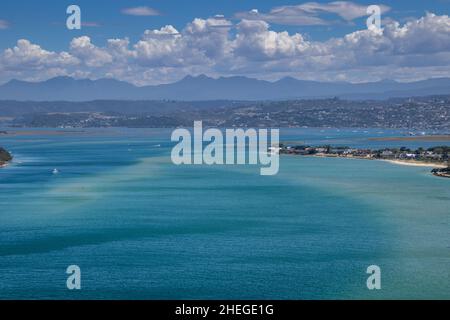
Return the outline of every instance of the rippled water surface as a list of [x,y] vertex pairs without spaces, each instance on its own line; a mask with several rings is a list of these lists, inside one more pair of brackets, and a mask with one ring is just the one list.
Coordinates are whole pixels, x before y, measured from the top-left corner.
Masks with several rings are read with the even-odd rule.
[[[124,129],[110,129],[60,135],[1,136],[0,144],[15,153],[14,164],[0,170],[0,298],[187,299],[221,298],[232,299],[450,298],[450,180],[431,176],[429,168],[400,166],[378,161],[282,156],[279,175],[268,177],[259,175],[259,168],[252,166],[174,166],[170,160],[170,130]],[[383,142],[366,140],[371,136],[391,135],[396,132],[374,130],[303,129],[282,131],[282,139],[314,144],[326,143],[357,146],[380,146]],[[382,269],[382,290],[370,292],[366,287],[366,268],[374,263]],[[82,270],[82,290],[67,291],[65,269],[75,263]],[[419,144],[408,142],[413,148]]]

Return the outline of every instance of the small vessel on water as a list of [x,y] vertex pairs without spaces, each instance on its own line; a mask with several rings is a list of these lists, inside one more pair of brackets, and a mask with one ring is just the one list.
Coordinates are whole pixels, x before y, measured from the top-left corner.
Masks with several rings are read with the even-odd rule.
[[53,169],[52,173],[55,175],[59,173],[58,169],[54,168],[56,169]]

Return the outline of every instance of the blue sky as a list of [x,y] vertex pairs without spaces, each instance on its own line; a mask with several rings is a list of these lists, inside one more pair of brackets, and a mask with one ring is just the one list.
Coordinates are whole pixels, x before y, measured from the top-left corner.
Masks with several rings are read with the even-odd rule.
[[[317,80],[328,80],[367,81],[389,77],[393,62],[397,68],[391,77],[400,80],[407,80],[406,69],[415,80],[422,73],[425,77],[446,76],[448,64],[448,50],[438,42],[447,41],[448,27],[445,17],[449,14],[450,0],[418,1],[385,1],[377,3],[370,1],[358,1],[348,2],[354,10],[373,4],[379,4],[389,8],[382,14],[383,24],[399,23],[397,30],[385,35],[386,39],[373,38],[373,52],[365,52],[363,47],[354,49],[350,40],[346,48],[343,44],[329,42],[332,38],[341,39],[357,37],[362,44],[372,40],[361,40],[358,32],[366,29],[366,16],[343,18],[346,10],[334,11],[330,9],[337,2],[317,0],[313,11],[302,11],[300,19],[309,15],[324,22],[310,24],[286,22],[286,13],[296,6],[311,5],[306,1],[284,0],[271,1],[257,0],[156,0],[152,1],[114,0],[81,0],[75,1],[53,0],[28,1],[16,0],[0,2],[0,49],[4,56],[0,58],[0,83],[15,78],[38,81],[55,75],[96,78],[111,77],[140,84],[172,82],[188,74],[204,73],[213,76],[246,75],[259,78],[272,79],[288,76],[312,79],[319,71],[323,71],[323,76],[317,76]],[[83,26],[81,30],[68,30],[65,25],[67,16],[66,9],[71,3],[81,6]],[[154,33],[150,39],[144,39],[144,31],[159,30],[168,24],[181,34],[180,39],[171,42],[162,38],[156,42]],[[109,39],[127,39],[129,50],[122,56],[110,54]],[[222,14],[229,25],[226,36],[217,32],[216,23],[206,19]],[[401,27],[413,21],[418,22],[409,28],[411,39],[406,45],[396,41],[406,41],[405,37],[399,38],[396,34],[401,33]],[[146,15],[132,15],[124,13],[126,9],[144,7],[156,14]],[[198,27],[194,33],[185,34],[187,28],[197,17],[204,20],[207,26]],[[249,26],[241,23],[252,9],[258,9],[258,15]],[[346,50],[361,50],[361,57],[355,56],[352,61],[345,61]],[[427,32],[434,33],[437,23],[440,34],[434,41],[426,40]],[[436,65],[412,62],[422,58],[437,59]],[[132,78],[135,72],[152,73],[154,77],[142,75]],[[312,66],[316,53],[322,57],[320,63]],[[432,12],[435,16],[421,23],[427,12]],[[221,48],[223,52],[217,52],[210,47],[210,42]],[[194,58],[204,54],[205,66]],[[422,50],[423,46],[436,46],[436,50]],[[277,7],[285,8],[283,12],[273,14]],[[419,43],[412,37],[424,37],[423,43]],[[65,60],[62,64],[48,62],[51,60]],[[120,65],[123,70],[119,73],[112,69]],[[379,50],[391,50],[383,56],[379,54]],[[68,53],[72,59],[69,63],[63,53]],[[19,40],[26,40],[15,50]],[[423,23],[430,27],[429,31],[423,29]],[[211,40],[206,38],[205,33],[212,34]],[[191,45],[199,45],[193,53]],[[109,61],[103,64],[94,58]],[[408,52],[401,51],[413,44]],[[267,29],[263,24],[257,25],[257,21],[267,24]],[[159,48],[170,48],[160,53]],[[379,63],[381,68],[377,71],[375,67]],[[287,62],[290,68],[282,68]],[[259,32],[258,37],[253,37],[255,32]]]

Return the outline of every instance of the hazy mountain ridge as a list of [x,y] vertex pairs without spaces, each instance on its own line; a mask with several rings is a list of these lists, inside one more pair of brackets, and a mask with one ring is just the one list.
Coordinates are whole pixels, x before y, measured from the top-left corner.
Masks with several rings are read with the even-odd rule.
[[188,76],[175,83],[138,87],[129,83],[112,79],[91,80],[87,79],[78,80],[68,77],[59,77],[40,82],[29,82],[17,80],[12,80],[0,87],[0,100],[35,101],[81,101],[104,100],[162,100],[195,101],[218,100],[276,100],[337,97],[349,99],[384,99],[396,97],[408,97],[430,95],[441,95],[450,94],[450,78],[439,78],[407,83],[402,83],[394,81],[382,81],[356,84],[345,82],[320,82],[301,80],[288,77],[272,82],[239,76],[233,77],[222,77],[216,79],[201,75],[196,77]]

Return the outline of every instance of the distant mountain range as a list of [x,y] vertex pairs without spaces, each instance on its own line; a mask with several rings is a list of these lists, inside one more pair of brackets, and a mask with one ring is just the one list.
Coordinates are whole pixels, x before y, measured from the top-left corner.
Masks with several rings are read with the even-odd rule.
[[79,80],[68,77],[58,77],[42,82],[31,82],[12,80],[0,87],[0,100],[37,101],[81,101],[104,100],[169,100],[192,101],[219,100],[276,100],[337,97],[347,99],[373,99],[377,100],[398,97],[406,97],[450,94],[450,78],[439,78],[407,83],[386,80],[377,82],[353,84],[346,82],[320,82],[300,80],[288,77],[274,82],[260,80],[244,77],[223,77],[216,79],[201,75],[196,77],[188,76],[175,83],[151,86],[138,87],[126,82],[110,79],[91,80],[87,79]]

